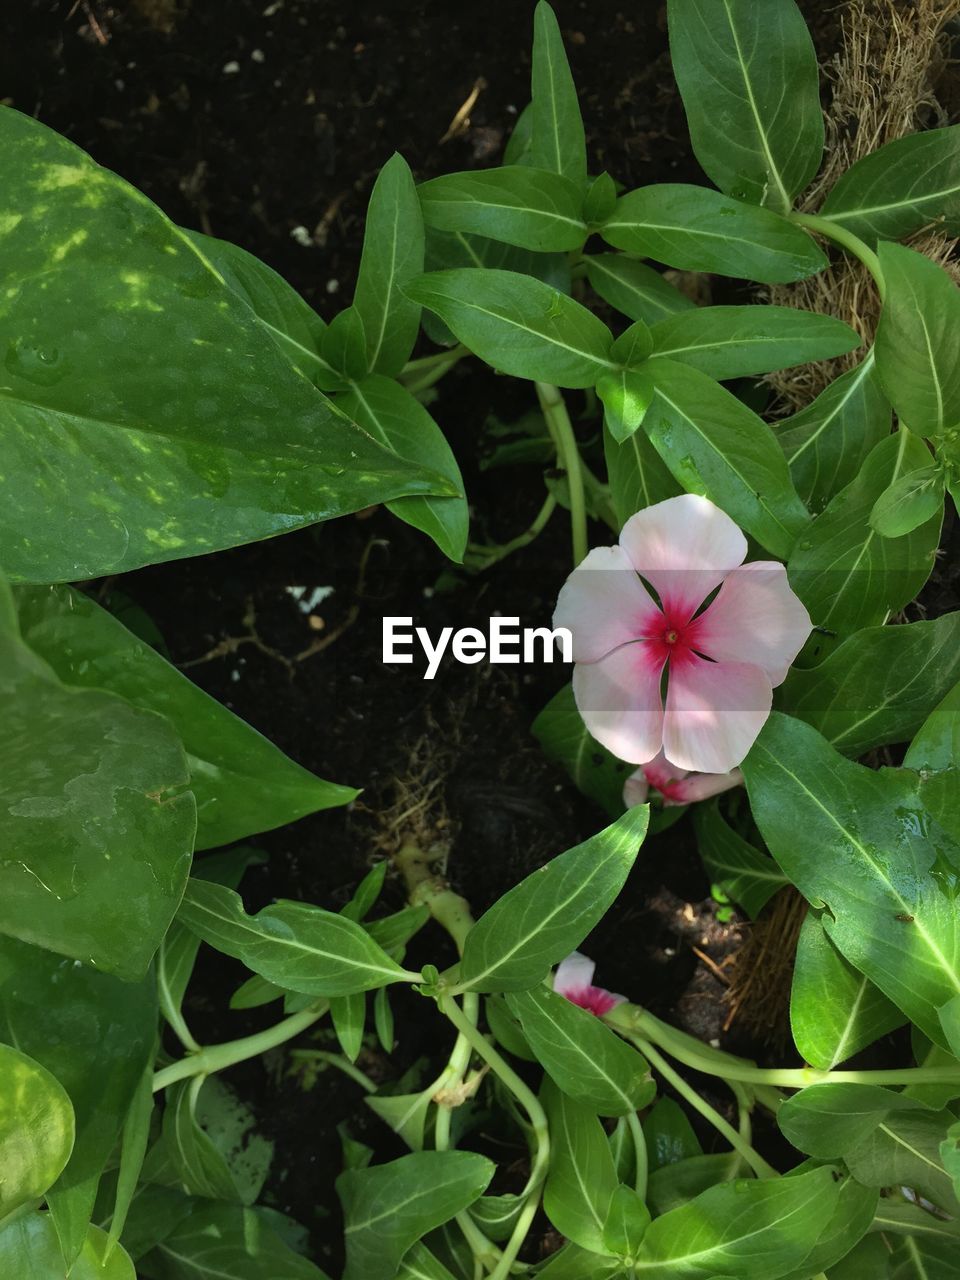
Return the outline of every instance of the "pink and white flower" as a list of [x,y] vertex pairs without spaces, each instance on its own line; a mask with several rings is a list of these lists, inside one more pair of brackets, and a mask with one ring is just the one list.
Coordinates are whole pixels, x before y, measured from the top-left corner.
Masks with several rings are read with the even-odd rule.
[[660,502],[633,515],[624,526],[618,546],[593,549],[561,589],[553,622],[571,631],[574,663],[573,688],[578,709],[592,735],[622,760],[643,765],[663,752],[665,761],[679,770],[726,774],[743,760],[771,711],[772,689],[780,684],[811,630],[810,616],[789,585],[783,565],[769,560],[744,564],[747,540],[733,521],[707,498],[686,494]]
[[596,964],[583,954],[575,951],[565,958],[557,967],[553,982],[553,990],[580,1007],[600,1017],[618,1005],[626,1002],[627,998],[593,985],[592,980]]
[[646,802],[651,786],[659,793],[665,807],[684,805],[706,799],[743,784],[743,774],[738,768],[722,774],[692,773],[669,764],[661,751],[655,758],[635,771],[626,781],[623,792],[624,803],[628,808]]

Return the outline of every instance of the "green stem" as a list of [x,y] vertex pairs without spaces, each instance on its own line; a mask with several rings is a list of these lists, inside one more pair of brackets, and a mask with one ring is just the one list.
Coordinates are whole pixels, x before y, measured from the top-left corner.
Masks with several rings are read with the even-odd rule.
[[238,1040],[205,1048],[159,1070],[153,1077],[153,1091],[157,1092],[180,1080],[194,1076],[212,1074],[264,1053],[294,1038],[321,1018],[328,1011],[327,1001],[321,1001],[261,1032]]
[[640,1197],[645,1200],[646,1196],[648,1176],[648,1160],[646,1142],[639,1119],[636,1112],[629,1112],[627,1116],[627,1122],[630,1129],[634,1144],[636,1164],[635,1189]]
[[740,1134],[683,1079],[657,1051],[650,1042],[638,1037],[632,1037],[637,1047],[648,1059],[651,1064],[695,1110],[720,1132],[759,1178],[778,1177],[778,1173]]
[[462,954],[466,937],[474,923],[469,904],[465,899],[451,890],[445,878],[433,870],[438,860],[423,851],[417,845],[410,843],[403,846],[394,858],[395,865],[404,877],[409,905],[414,906],[425,905],[434,919],[446,930],[456,944],[458,953]]
[[627,1038],[633,1040],[636,1034],[651,1040],[680,1062],[697,1071],[726,1080],[758,1085],[800,1089],[819,1083],[860,1083],[878,1085],[947,1084],[960,1083],[960,1067],[920,1067],[886,1070],[830,1071],[807,1067],[792,1069],[763,1068],[714,1049],[667,1025],[639,1006],[624,1003],[605,1016],[605,1020]]
[[490,545],[469,543],[467,551],[480,562],[479,567],[487,568],[532,542],[542,531],[551,517],[557,505],[555,495],[548,493],[536,517],[527,530],[506,543],[497,545]]
[[573,563],[575,568],[587,555],[587,522],[583,476],[580,455],[572,425],[565,403],[558,389],[551,384],[536,382],[536,388],[539,402],[548,428],[557,450],[558,462],[566,474],[568,483],[572,532]]
[[299,1061],[317,1061],[336,1068],[340,1070],[369,1093],[376,1092],[378,1086],[371,1081],[367,1075],[352,1063],[343,1055],[321,1050],[306,1049],[291,1051],[290,1057]]
[[469,349],[461,343],[448,350],[407,362],[399,376],[408,391],[414,395],[427,389],[437,382],[465,356],[470,354]]
[[788,215],[792,221],[830,240],[844,248],[864,264],[875,281],[881,301],[885,299],[886,287],[880,260],[876,253],[859,237],[826,217],[797,213],[792,213]]

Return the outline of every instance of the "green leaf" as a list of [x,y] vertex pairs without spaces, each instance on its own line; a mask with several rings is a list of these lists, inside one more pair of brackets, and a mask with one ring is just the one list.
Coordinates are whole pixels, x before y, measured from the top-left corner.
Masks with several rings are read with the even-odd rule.
[[742,766],[754,817],[775,859],[810,903],[828,908],[822,918],[827,934],[844,957],[878,986],[934,1043],[945,1043],[937,1010],[960,991],[960,918],[954,900],[933,873],[937,860],[956,861],[957,850],[928,819],[917,793],[917,778],[908,771],[875,771],[845,760],[812,727],[774,712]]
[[809,910],[802,924],[795,957],[790,1006],[791,1027],[797,1050],[805,1062],[819,1069],[831,1070],[904,1023],[904,1015],[868,978],[853,967],[839,952],[825,930],[821,916]]
[[735,1152],[722,1154],[696,1154],[664,1165],[652,1170],[647,1189],[647,1201],[654,1216],[659,1216],[684,1205],[711,1187],[729,1182],[743,1169]]
[[68,1263],[80,1253],[93,1210],[99,1178],[119,1136],[144,1071],[152,1065],[157,1021],[157,1003],[153,977],[132,984],[7,937],[0,940],[0,1037],[29,1054],[55,1076],[70,1098],[75,1118],[76,1135],[70,1160],[47,1198]]
[[766,0],[762,5],[742,0],[669,0],[668,9],[671,59],[686,112],[694,151],[705,172],[722,191],[787,212],[795,196],[816,176],[823,155],[824,137],[817,56],[805,22],[794,0]]
[[894,1251],[890,1257],[890,1280],[960,1280],[960,1265],[958,1261],[956,1241],[919,1239],[915,1236],[908,1236]]
[[[821,1273],[846,1257],[871,1228],[880,1199],[878,1190],[863,1187],[850,1177],[846,1177],[840,1184],[834,1211],[819,1231],[814,1247],[798,1269],[788,1273],[782,1280],[811,1280],[817,1268]],[[875,1271],[870,1274],[869,1280],[880,1280],[880,1275]]]
[[930,465],[905,474],[879,496],[869,516],[870,526],[883,537],[896,538],[911,532],[926,522],[942,513],[945,490],[944,474],[939,466]]
[[759,374],[842,355],[860,345],[860,338],[850,327],[833,317],[793,308],[769,306],[711,306],[680,313],[660,321],[652,329],[654,356],[681,361],[719,380]]
[[688,491],[709,497],[770,552],[781,558],[787,558],[799,534],[806,528],[810,520],[792,485],[785,460],[770,428],[743,403],[706,375],[683,364],[660,358],[650,364],[657,394],[641,425],[679,483]]
[[454,455],[442,432],[422,404],[408,391],[394,380],[376,374],[352,385],[349,391],[337,397],[338,406],[374,438],[401,456],[444,476],[461,497],[405,497],[387,503],[389,510],[407,523],[427,533],[448,557],[458,563],[462,561],[468,533],[469,517],[466,500],[462,495],[463,481]]
[[567,1238],[583,1248],[600,1253],[605,1252],[604,1229],[618,1182],[613,1160],[603,1127],[593,1111],[545,1081],[542,1096],[549,1123],[550,1141],[550,1163],[543,1195],[543,1208],[552,1225]]
[[322,339],[327,326],[291,285],[258,258],[238,245],[183,228],[181,233],[189,239],[220,274],[228,287],[253,310],[262,328],[299,372],[326,391],[343,387],[343,379],[320,356]]
[[960,423],[960,366],[956,360],[956,336],[960,323],[960,290],[945,270],[923,254],[896,244],[882,243],[878,249],[887,292],[876,336],[876,363],[884,391],[904,425],[925,436],[940,436]]
[[934,222],[949,236],[960,230],[960,126],[950,126],[897,138],[860,159],[841,176],[826,198],[821,210],[822,215],[862,238],[900,240]]
[[601,253],[583,256],[590,285],[600,297],[632,320],[641,320],[652,325],[672,315],[695,309],[695,303],[672,285],[658,272],[644,264],[622,254]]
[[826,1274],[829,1280],[890,1280],[890,1261],[891,1245],[880,1235],[870,1234],[860,1241],[848,1255],[832,1266]]
[[617,196],[617,186],[612,177],[605,170],[589,184],[583,204],[583,218],[591,226],[598,225],[606,221],[615,207]]
[[349,383],[352,379],[364,379],[369,371],[366,333],[362,317],[356,306],[350,306],[337,314],[323,334],[321,345],[322,357],[338,374],[344,382]]
[[950,1110],[935,1112],[901,1109],[887,1116],[855,1147],[844,1152],[844,1160],[854,1177],[864,1185],[879,1187],[891,1185],[908,1186],[955,1218],[960,1208],[951,1177],[944,1168],[940,1156],[941,1146],[956,1118]]
[[427,1115],[432,1103],[432,1092],[427,1090],[418,1094],[367,1095],[364,1100],[374,1113],[382,1120],[415,1152],[423,1149]]
[[892,1090],[867,1084],[849,1083],[823,1083],[809,1086],[783,1102],[777,1113],[777,1123],[788,1140],[802,1152],[828,1161],[842,1157],[870,1136],[891,1112],[923,1109],[922,1105]]
[[697,804],[694,809],[693,818],[700,854],[711,881],[719,886],[726,895],[745,910],[751,919],[755,919],[773,895],[789,883],[774,860],[743,838],[727,823],[715,801],[709,804]]
[[454,1274],[440,1262],[422,1243],[418,1242],[405,1254],[396,1280],[455,1280]]
[[502,372],[567,387],[590,387],[614,366],[608,356],[613,338],[606,326],[583,306],[542,282],[507,271],[487,269],[456,269],[425,274],[407,288],[410,296],[442,318],[457,337],[486,362]]
[[452,1150],[419,1152],[365,1170],[344,1172],[336,1181],[346,1223],[347,1263],[343,1280],[393,1280],[404,1252],[416,1241],[472,1204],[485,1190],[495,1170],[492,1162],[474,1153]]
[[960,677],[960,611],[926,622],[866,628],[853,634],[814,669],[792,669],[780,695],[780,709],[812,725],[836,748],[849,756],[859,756],[874,747],[909,740]]
[[402,292],[406,284],[424,270],[424,228],[416,186],[406,161],[396,152],[382,168],[371,193],[364,226],[364,239],[353,305],[362,320],[366,344],[367,368],[370,372],[391,376],[399,373],[412,352],[419,330],[419,309]]
[[[22,1280],[56,1280],[66,1274],[55,1227],[50,1214],[35,1212],[20,1216],[0,1228],[0,1274]],[[137,1280],[133,1263],[125,1250],[118,1246],[113,1249],[107,1261],[108,1237],[99,1229],[91,1226],[88,1230],[80,1253],[69,1272],[70,1280]]]
[[154,1105],[153,1098],[153,1064],[151,1061],[143,1071],[125,1118],[121,1136],[120,1153],[109,1233],[112,1248],[124,1232],[130,1209],[136,1196],[138,1184],[149,1142]]
[[336,412],[279,347],[274,335],[192,240],[139,193],[37,121],[4,107],[0,119],[8,200],[19,212],[4,219],[0,255],[5,291],[0,307],[0,349],[5,350],[5,389],[0,392],[0,544],[4,566],[17,580],[34,582],[76,580],[250,542],[408,493],[446,493],[446,482],[392,456]]
[[172,1087],[166,1096],[163,1120],[163,1140],[178,1182],[185,1192],[250,1205],[260,1196],[272,1160],[274,1145],[255,1131],[255,1119],[248,1107],[220,1079],[195,1077]]
[[769,209],[763,209],[709,189],[683,184],[654,184],[624,195],[600,233],[609,244],[683,270],[700,271],[770,283],[793,283],[825,268],[827,259],[806,231]]
[[566,57],[560,30],[554,11],[545,0],[540,0],[535,10],[531,81],[531,129],[529,163],[565,176],[581,189],[586,185],[587,167],[585,137],[577,93]]
[[533,124],[533,105],[530,101],[518,114],[513,128],[504,148],[503,161],[505,165],[529,163]]
[[646,370],[624,369],[604,376],[597,383],[596,392],[604,407],[604,424],[614,441],[622,443],[635,433],[642,422],[655,394],[653,379]]
[[566,683],[532,722],[531,730],[548,759],[562,766],[580,791],[598,803],[613,818],[624,812],[623,787],[631,768],[615,757],[591,737],[577,709],[571,683]]
[[220,885],[193,879],[189,881],[177,919],[213,947],[243,962],[251,970],[289,990],[316,996],[335,996],[364,991],[405,979],[407,973],[395,963],[360,924],[307,903],[279,902],[265,907],[253,916],[246,915],[240,895]]
[[330,1013],[335,1032],[343,1054],[350,1062],[355,1062],[362,1047],[366,1016],[366,997],[364,992],[331,998],[330,1003]]
[[119,695],[138,708],[159,713],[170,721],[184,744],[198,815],[197,849],[238,841],[251,834],[283,825],[307,814],[350,802],[358,791],[321,780],[289,759],[267,740],[199,688],[86,595],[68,587],[20,588],[16,593],[24,640],[69,687],[100,688]]
[[442,231],[472,233],[541,253],[570,251],[581,247],[589,232],[582,216],[583,193],[569,179],[544,169],[521,166],[508,166],[502,168],[447,174],[425,182],[418,189],[424,220],[429,227]]
[[468,933],[460,969],[460,983],[478,991],[506,991],[527,989],[542,980],[548,969],[576,949],[620,893],[647,830],[649,806],[635,806],[607,828],[538,869],[495,902]]
[[832,381],[811,404],[778,425],[776,435],[787,459],[792,479],[802,500],[814,514],[819,513],[836,494],[856,477],[870,451],[891,432],[891,410],[877,379],[874,355],[872,351],[861,364]]
[[712,1187],[685,1205],[655,1218],[644,1238],[634,1265],[636,1276],[655,1275],[658,1280],[703,1280],[723,1275],[763,1276],[765,1280],[775,1280],[802,1264],[821,1225],[833,1212],[839,1191],[830,1168],[820,1168],[797,1176],[766,1180],[740,1180]]
[[949,769],[960,760],[960,681],[954,687],[930,713],[917,733],[904,759],[905,767],[932,772]]
[[869,525],[869,516],[879,495],[902,475],[920,466],[929,455],[921,440],[905,430],[885,438],[869,453],[858,474],[808,526],[787,564],[791,585],[808,609],[815,625],[844,634],[881,623],[915,597],[930,573],[939,539],[940,518],[936,516],[909,535],[893,540],[880,537]]
[[196,1208],[143,1260],[144,1274],[155,1280],[261,1280],[327,1280],[325,1273],[312,1263],[289,1248],[258,1212],[241,1206],[225,1204],[207,1204]]
[[609,1277],[613,1280],[623,1280],[624,1273],[619,1259],[601,1257],[595,1253],[583,1250],[575,1245],[568,1243],[549,1257],[544,1266],[536,1272],[537,1280],[605,1280]]
[[621,527],[637,511],[682,492],[680,486],[643,431],[635,431],[619,444],[606,425],[603,434],[604,454],[611,492],[611,498],[618,523]]
[[44,1195],[56,1181],[68,1161],[74,1142],[74,1115],[69,1097],[54,1075],[27,1054],[5,1044],[0,1044],[0,1166],[4,1170],[0,1188],[0,1222],[23,1205]]
[[629,369],[636,369],[643,365],[653,348],[651,331],[644,321],[638,319],[624,331],[614,342],[610,351],[610,358],[619,364]]
[[651,1221],[651,1215],[643,1200],[633,1188],[621,1184],[614,1192],[603,1231],[603,1243],[605,1251],[617,1257],[628,1258],[635,1254]]
[[544,987],[539,988],[508,994],[506,1001],[511,1011],[519,1020],[524,1034],[542,1066],[560,1090],[593,1113],[611,1117],[632,1113],[650,1104],[657,1091],[646,1060],[594,1015]]
[[68,689],[21,640],[9,625],[0,627],[0,710],[6,734],[0,752],[0,847],[7,853],[0,865],[0,932],[82,960],[134,981],[142,978],[177,907],[187,877],[196,824],[195,799],[181,790],[188,780],[183,747],[168,722],[105,691]]
[[650,1169],[654,1170],[702,1155],[702,1150],[685,1112],[672,1098],[662,1097],[644,1120],[643,1129]]

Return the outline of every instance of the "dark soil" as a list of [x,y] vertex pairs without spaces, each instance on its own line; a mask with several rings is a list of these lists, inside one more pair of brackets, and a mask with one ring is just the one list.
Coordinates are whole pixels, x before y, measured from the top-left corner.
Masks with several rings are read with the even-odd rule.
[[[495,162],[528,93],[531,0],[487,0],[485,4],[400,0],[139,0],[124,4],[14,0],[1,17],[0,98],[62,132],[147,193],[176,221],[244,245],[279,271],[328,319],[350,297],[358,263],[365,201],[377,171],[396,148],[420,177]],[[130,597],[153,617],[173,657],[197,683],[319,775],[365,788],[356,806],[319,815],[253,841],[269,860],[248,872],[243,893],[252,910],[274,897],[294,897],[337,909],[396,834],[382,819],[397,799],[397,783],[425,765],[446,777],[442,803],[426,810],[427,825],[450,844],[450,876],[478,914],[528,871],[597,830],[603,818],[542,756],[528,729],[533,717],[570,674],[561,667],[444,667],[433,683],[421,680],[421,667],[385,667],[381,660],[381,617],[407,614],[426,627],[481,625],[497,610],[532,626],[546,623],[569,564],[567,524],[559,515],[534,545],[483,576],[453,575],[433,545],[380,510],[235,551],[143,570],[92,588]],[[723,1034],[722,985],[693,948],[720,964],[737,944],[739,928],[718,923],[686,821],[648,842],[626,892],[585,948],[600,960],[600,979],[697,1034],[753,1054],[763,1048]],[[581,93],[594,169],[607,168],[627,186],[698,178],[667,59],[664,8],[653,0],[554,0]],[[331,1070],[310,1090],[282,1071],[256,1062],[230,1074],[279,1148],[266,1198],[312,1228],[317,1260],[337,1272],[341,1236],[332,1181],[340,1166],[340,1123],[387,1155],[401,1150],[363,1107],[361,1088]],[[478,540],[504,541],[526,528],[542,500],[542,482],[536,466],[507,472],[479,470],[479,435],[489,413],[510,419],[529,407],[522,388],[458,366],[432,407],[463,465]],[[200,971],[189,1014],[204,1039],[229,1039],[272,1021],[275,1010],[229,1015],[225,1001],[242,976],[237,966],[211,958]],[[375,1079],[393,1079],[436,1049],[434,1009],[419,996],[396,998],[398,1049],[391,1062],[370,1047],[359,1064]],[[430,927],[414,943],[411,960],[450,962],[443,934]],[[482,88],[463,135],[442,142],[452,117],[481,79]],[[306,615],[288,589],[333,587],[332,593]],[[402,887],[392,881],[384,897],[390,910],[402,905]],[[300,658],[319,639],[327,647]]]

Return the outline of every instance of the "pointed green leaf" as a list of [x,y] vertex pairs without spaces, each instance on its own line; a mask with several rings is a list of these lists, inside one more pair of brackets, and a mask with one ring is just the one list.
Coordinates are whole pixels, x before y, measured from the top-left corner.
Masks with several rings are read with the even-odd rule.
[[606,375],[599,380],[596,389],[598,397],[604,405],[604,423],[611,436],[620,445],[634,434],[640,425],[655,395],[654,380],[647,370],[624,369]]
[[393,1280],[405,1251],[416,1241],[472,1204],[485,1190],[495,1169],[490,1161],[474,1153],[450,1150],[413,1153],[383,1165],[343,1173],[337,1180],[337,1191],[344,1210],[347,1259],[344,1280]]
[[595,292],[603,299],[632,320],[642,320],[651,326],[671,315],[694,309],[696,304],[672,285],[656,270],[623,254],[600,253],[584,255],[588,279]]
[[643,431],[635,431],[622,442],[616,440],[605,425],[603,435],[605,459],[614,511],[620,528],[636,512],[659,501],[678,495],[682,489]]
[[0,411],[0,541],[4,566],[18,581],[72,581],[249,542],[406,494],[445,492],[445,483],[392,456],[337,413],[280,348],[273,335],[195,242],[138,192],[42,124],[9,108],[1,108],[0,121],[8,202],[18,210],[0,223],[0,266],[6,285],[0,305],[0,348],[6,352]]
[[833,317],[787,307],[767,306],[711,306],[677,314],[660,321],[652,328],[653,356],[682,361],[719,380],[755,375],[842,355],[860,345],[860,338],[850,327]]
[[428,534],[448,557],[458,563],[462,561],[468,533],[469,517],[466,500],[462,495],[463,481],[454,455],[442,432],[420,401],[393,379],[373,375],[351,385],[349,391],[337,397],[337,405],[374,438],[401,456],[444,476],[462,496],[440,498],[424,497],[401,498],[387,503],[388,509],[404,521]]
[[605,1252],[604,1229],[618,1182],[613,1160],[603,1127],[593,1111],[563,1093],[549,1082],[545,1082],[542,1095],[549,1123],[550,1137],[550,1164],[543,1196],[544,1211],[555,1229],[581,1247],[599,1253]]
[[134,706],[159,713],[171,721],[184,744],[198,811],[197,849],[233,842],[252,834],[276,827],[318,810],[348,803],[358,795],[356,790],[323,781],[297,765],[263,737],[196,686],[89,597],[68,587],[23,588],[16,592],[24,640],[71,687],[100,688],[120,695]]
[[535,10],[531,82],[531,128],[529,157],[531,163],[566,177],[582,189],[586,185],[587,167],[584,129],[576,90],[565,53],[562,37],[555,13],[546,0],[540,0]]
[[761,5],[748,0],[668,0],[671,59],[686,112],[695,154],[710,179],[725,192],[787,212],[795,196],[814,178],[822,159],[824,140],[817,56],[804,19],[794,0],[767,0]]
[[874,355],[872,351],[860,365],[837,378],[809,405],[777,426],[776,436],[785,453],[792,478],[800,496],[812,513],[818,514],[839,491],[856,478],[869,452],[891,432],[891,410],[877,379]]
[[682,184],[656,184],[622,195],[610,219],[598,231],[609,244],[683,270],[702,271],[767,283],[791,283],[824,269],[827,259],[805,230],[776,213],[705,188]]
[[461,341],[493,367],[505,373],[568,387],[590,387],[614,366],[608,355],[613,339],[607,327],[586,308],[542,282],[507,271],[487,269],[456,269],[425,274],[407,288],[409,295],[441,317]]
[[870,526],[883,537],[892,538],[902,537],[941,513],[944,501],[945,485],[943,472],[939,466],[931,465],[917,469],[902,476],[880,495],[873,507],[869,519]]
[[904,537],[893,540],[881,537],[870,527],[869,517],[878,496],[902,475],[922,464],[930,456],[921,440],[905,430],[883,439],[869,454],[855,479],[833,498],[829,505],[805,530],[787,565],[791,584],[808,609],[815,625],[846,635],[884,622],[890,614],[914,599],[930,573],[939,540],[940,524],[939,515]]
[[700,854],[711,881],[719,885],[725,894],[740,906],[754,920],[773,895],[790,883],[774,860],[743,838],[724,820],[715,801],[710,804],[697,804],[693,816]]
[[742,402],[702,372],[673,361],[659,358],[648,365],[656,386],[656,395],[641,426],[678,481],[687,491],[709,497],[772,554],[785,559],[810,521],[790,481],[786,462],[770,428]]
[[777,1113],[777,1122],[787,1139],[803,1153],[827,1160],[843,1157],[872,1134],[886,1117],[896,1111],[923,1110],[922,1104],[889,1089],[867,1084],[847,1083],[825,1083],[811,1085],[784,1101]]
[[314,1264],[290,1249],[257,1211],[237,1205],[201,1203],[143,1260],[144,1273],[154,1280],[249,1280],[327,1280],[326,1274]]
[[520,1022],[524,1035],[550,1078],[566,1095],[599,1115],[616,1116],[632,1113],[650,1104],[657,1091],[646,1060],[594,1015],[544,987],[536,987],[528,991],[509,993],[506,998],[507,1005]]
[[186,760],[181,742],[165,718],[136,708],[110,692],[66,688],[11,628],[0,628],[0,710],[6,734],[0,752],[0,845],[6,856],[0,863],[0,932],[87,962],[135,981],[142,978],[175,911],[188,873],[196,825],[194,796],[182,790],[187,782]]
[[[4,1226],[0,1224],[0,1274],[22,1280],[56,1280],[65,1275],[64,1264],[56,1231],[49,1213],[34,1212],[18,1217]],[[69,1272],[70,1280],[137,1280],[133,1263],[124,1249],[116,1245],[107,1259],[108,1239],[104,1232],[92,1226],[88,1230],[80,1253]]]
[[574,183],[557,173],[524,165],[443,175],[423,183],[418,189],[424,220],[428,226],[441,231],[471,233],[537,252],[562,252],[581,248],[589,233],[582,216],[583,195]]
[[247,916],[239,895],[223,886],[191,878],[176,919],[215,948],[242,961],[251,970],[289,990],[317,996],[348,995],[405,979],[407,972],[397,965],[360,925],[344,917],[305,903],[281,902],[265,907],[254,916]]
[[366,346],[366,370],[390,376],[399,373],[412,351],[419,331],[419,308],[406,297],[403,291],[406,284],[424,270],[424,229],[416,187],[409,167],[403,157],[395,153],[382,168],[374,185],[366,213],[363,246],[353,306],[361,318]]
[[506,991],[530,988],[544,977],[548,969],[575,949],[607,910],[621,890],[646,833],[649,815],[649,806],[636,806],[600,833],[549,862],[506,893],[480,919],[467,935],[460,971],[460,982],[478,991]]
[[852,966],[840,953],[826,932],[819,914],[809,910],[802,925],[796,952],[791,992],[790,1015],[792,1032],[797,1049],[805,1062],[819,1069],[831,1070],[904,1023],[904,1015],[867,977]]
[[531,730],[549,759],[563,766],[579,790],[597,802],[613,818],[624,810],[623,787],[631,769],[594,740],[589,733],[576,706],[572,686],[569,682],[546,705],[532,724]]
[[960,427],[960,367],[956,359],[956,335],[960,326],[960,290],[944,269],[919,252],[895,244],[881,243],[879,251],[887,292],[876,337],[876,361],[883,389],[904,425],[925,436],[942,436],[951,429]]
[[960,227],[960,126],[955,125],[897,138],[864,156],[841,176],[826,198],[821,210],[822,215],[862,238],[900,240],[932,223],[939,224],[947,235],[954,234]]
[[960,859],[960,851],[928,817],[917,794],[917,776],[905,770],[878,772],[844,759],[812,727],[774,712],[742,766],[754,817],[775,859],[810,903],[827,908],[822,918],[827,934],[844,957],[878,986],[934,1043],[945,1043],[937,1009],[960,992],[960,917],[953,896],[934,872],[940,865],[949,877]]
[[859,756],[874,747],[909,740],[960,677],[960,611],[926,622],[868,628],[855,632],[815,668],[791,670],[780,694],[779,708],[814,726],[836,748],[849,756]]

